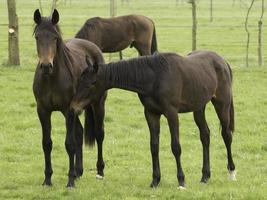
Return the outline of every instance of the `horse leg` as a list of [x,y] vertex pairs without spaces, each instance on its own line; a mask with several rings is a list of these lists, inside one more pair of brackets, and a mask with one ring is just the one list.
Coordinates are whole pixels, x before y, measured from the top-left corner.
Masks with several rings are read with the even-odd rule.
[[139,43],[141,42],[136,41],[134,44],[134,46],[137,50],[139,54],[139,56],[150,55],[151,55],[151,49],[150,45]]
[[44,154],[45,160],[45,172],[44,170],[45,175],[45,179],[43,183],[43,185],[50,186],[52,185],[51,178],[51,177],[53,173],[51,161],[52,142],[51,137],[51,112],[44,109],[40,107],[38,107],[37,110],[38,115],[42,128],[42,146]]
[[82,147],[83,143],[83,128],[80,121],[78,117],[76,117],[76,130],[75,134],[76,138],[76,147],[75,162],[75,166],[76,176],[78,177],[82,176],[83,172],[83,151]]
[[221,134],[223,138],[227,151],[228,164],[227,167],[229,171],[231,180],[236,180],[235,174],[236,175],[234,162],[233,161],[231,149],[232,139],[232,134],[230,128],[230,101],[226,103],[221,101],[215,100],[217,99],[212,99],[212,102],[214,106],[218,117],[220,121],[222,127]]
[[66,126],[67,132],[65,142],[65,147],[69,157],[69,165],[68,180],[67,187],[73,187],[75,186],[74,181],[76,176],[74,162],[74,158],[76,150],[75,145],[75,140],[74,129],[75,123],[74,125],[75,116],[73,112],[72,111],[68,111],[64,114],[66,121]]
[[103,158],[103,149],[104,131],[104,125],[105,109],[104,105],[105,101],[105,96],[101,101],[93,105],[94,120],[95,124],[94,122],[95,129],[98,152],[98,157],[96,165],[97,169],[97,173],[96,178],[101,179],[103,179],[104,175],[104,170],[105,164]]
[[150,112],[146,109],[145,110],[145,115],[146,119],[150,132],[150,146],[152,158],[153,173],[152,176],[153,179],[150,185],[150,187],[157,187],[160,181],[161,175],[160,171],[159,156],[159,143],[160,125],[160,115],[155,114]]
[[202,175],[201,182],[206,183],[207,183],[209,178],[210,178],[210,166],[209,151],[210,137],[210,133],[205,117],[205,106],[204,108],[198,111],[196,111],[192,114],[194,114],[194,119],[199,129],[200,133],[200,137],[203,149],[203,160]]
[[179,184],[179,188],[181,189],[185,189],[185,177],[182,168],[180,159],[181,153],[181,148],[179,140],[179,121],[176,109],[172,109],[165,114],[165,115],[167,119],[170,131],[171,137],[171,146],[172,152],[176,160],[177,168],[177,177]]

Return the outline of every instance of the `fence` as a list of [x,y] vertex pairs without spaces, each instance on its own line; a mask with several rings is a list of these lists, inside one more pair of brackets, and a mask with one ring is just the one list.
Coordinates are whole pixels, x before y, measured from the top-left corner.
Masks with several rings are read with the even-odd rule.
[[[244,24],[248,1],[239,1],[227,0],[223,1],[217,0],[213,0],[213,22],[210,22],[210,0],[205,0],[201,1],[197,1],[197,16],[198,24],[197,49],[210,49],[216,51],[224,56],[236,65],[241,66],[245,64],[245,57],[246,35],[244,28]],[[123,15],[133,13],[146,15],[155,21],[159,50],[162,51],[172,51],[181,53],[183,55],[191,51],[191,26],[192,28],[191,5],[185,1],[163,0],[148,1],[150,0],[135,0],[121,1],[117,0],[117,15]],[[86,1],[78,0],[65,4],[64,1],[59,1],[60,23],[64,38],[69,38],[73,36],[87,19],[94,16],[99,16],[110,17],[110,0]],[[39,6],[38,1],[18,1],[17,11],[19,16],[20,30],[20,43],[22,55],[32,57],[36,55],[35,42],[32,36],[33,24],[32,18],[33,12]],[[251,32],[250,55],[250,61],[257,65],[257,21],[259,17],[259,5],[256,5],[250,16],[249,28]],[[7,28],[6,11],[0,9],[0,19],[4,19],[0,25],[0,58],[4,59],[6,55],[7,38],[7,34],[4,30]],[[44,13],[47,16],[50,12],[51,1],[42,1]],[[137,52],[131,48],[124,51],[124,58],[137,56]],[[263,40],[263,55],[266,63],[266,54],[264,50],[266,46],[266,40]],[[112,59],[117,60],[119,54],[113,54]],[[263,21],[263,36],[266,29],[266,25]],[[3,5],[7,1],[0,1]]]

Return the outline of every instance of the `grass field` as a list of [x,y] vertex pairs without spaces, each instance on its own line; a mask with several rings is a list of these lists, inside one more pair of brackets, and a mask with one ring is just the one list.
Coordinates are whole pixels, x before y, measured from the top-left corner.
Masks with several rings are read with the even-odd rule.
[[[149,133],[143,113],[143,108],[136,94],[116,89],[111,90],[107,100],[105,125],[106,135],[104,143],[105,178],[102,182],[95,179],[96,149],[84,148],[84,175],[76,184],[76,188],[71,190],[64,188],[67,181],[68,157],[64,147],[65,131],[65,123],[63,117],[58,113],[54,113],[52,119],[53,130],[52,135],[53,142],[52,161],[54,173],[52,179],[54,187],[46,188],[41,186],[43,179],[44,161],[41,145],[41,131],[39,122],[37,118],[35,101],[32,92],[32,83],[34,71],[37,62],[35,42],[32,36],[33,25],[32,16],[34,11],[38,6],[38,1],[31,0],[27,1],[17,0],[17,8],[20,24],[20,41],[21,67],[17,68],[7,66],[7,31],[5,26],[0,26],[0,151],[0,199],[254,199],[267,199],[267,156],[267,133],[267,66],[257,67],[256,47],[257,49],[256,29],[259,7],[258,3],[251,14],[250,27],[252,34],[250,57],[251,68],[244,68],[245,47],[246,35],[243,26],[246,10],[238,5],[232,6],[232,0],[219,1],[214,0],[214,23],[209,22],[209,6],[208,1],[199,1],[198,18],[199,29],[198,34],[198,47],[216,51],[225,57],[232,65],[234,80],[233,88],[236,117],[236,129],[233,142],[233,155],[237,170],[237,182],[229,182],[226,166],[226,151],[220,133],[219,123],[212,106],[208,105],[206,114],[211,133],[211,142],[210,149],[212,177],[207,185],[200,184],[202,161],[202,149],[197,128],[193,121],[192,113],[180,115],[180,130],[182,150],[182,163],[186,178],[187,190],[183,191],[177,189],[176,169],[175,162],[170,146],[170,136],[167,125],[166,120],[162,118],[160,146],[160,155],[162,179],[160,186],[156,189],[148,188],[151,180],[151,159],[149,145]],[[155,1],[141,0],[130,1],[129,6],[118,1],[118,15],[133,13],[143,14],[152,18],[156,23],[159,47],[160,51],[171,51],[178,52],[184,55],[191,50],[191,14],[190,5],[182,3],[176,7],[174,0],[159,0]],[[78,0],[69,5],[59,4],[60,23],[64,39],[72,37],[87,18],[94,16],[109,16],[109,2],[105,0],[92,1]],[[6,1],[0,0],[0,23],[7,24]],[[43,1],[44,11],[48,15],[51,1]],[[127,57],[132,57],[138,54],[133,50],[126,50],[123,54]],[[115,54],[111,59],[115,60],[119,57]],[[265,64],[267,56],[264,48]],[[267,46],[266,39],[263,47]],[[107,63],[110,58],[106,57]]]

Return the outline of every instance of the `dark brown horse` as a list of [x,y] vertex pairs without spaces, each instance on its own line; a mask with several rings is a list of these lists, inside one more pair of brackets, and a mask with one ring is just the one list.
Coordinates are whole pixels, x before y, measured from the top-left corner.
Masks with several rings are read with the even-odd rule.
[[[59,28],[57,24],[59,20],[59,15],[56,9],[51,17],[42,17],[38,9],[34,14],[34,20],[36,24],[34,32],[39,60],[35,73],[33,88],[34,95],[36,99],[38,116],[41,123],[43,137],[42,142],[45,159],[45,179],[43,185],[51,185],[52,168],[51,161],[52,140],[51,139],[51,113],[54,111],[60,111],[64,116],[66,120],[66,127],[67,131],[65,145],[69,158],[69,178],[67,186],[71,187],[74,186],[74,178],[82,175],[83,171],[82,155],[83,133],[83,129],[79,120],[70,109],[70,102],[76,90],[78,80],[82,71],[86,65],[86,56],[90,63],[104,63],[101,51],[96,45],[88,41],[77,39],[71,39],[66,42],[63,42]],[[103,128],[104,110],[104,105],[106,94],[103,93],[97,102],[86,108],[85,115],[85,129],[84,131],[86,142],[90,142],[91,135],[97,135],[97,139],[99,155],[97,163],[98,173],[103,176],[104,163],[102,157],[102,143],[104,132]],[[74,128],[74,120],[76,122]],[[97,134],[93,133],[97,130]],[[75,166],[74,164],[75,157]]]
[[150,55],[157,51],[157,44],[155,28],[154,24],[152,20],[144,16],[138,15],[129,15],[112,18],[103,18],[97,17],[87,20],[83,26],[78,32],[75,37],[88,40],[94,43],[105,53],[117,52],[122,50],[128,47],[128,46],[136,48],[140,55]]
[[226,146],[228,159],[228,169],[233,180],[235,177],[235,166],[232,157],[231,149],[232,137],[232,133],[234,129],[234,111],[232,91],[232,75],[230,67],[223,58],[212,52],[208,51],[195,51],[186,57],[182,57],[173,53],[168,53],[156,54],[152,56],[146,56],[124,61],[102,65],[95,64],[87,68],[83,73],[76,93],[71,104],[72,108],[77,112],[100,97],[107,90],[111,88],[119,88],[136,92],[138,93],[140,100],[144,106],[144,111],[150,132],[150,143],[153,167],[153,179],[151,183],[151,187],[156,187],[160,181],[159,148],[160,120],[161,115],[164,115],[167,119],[171,135],[171,148],[176,160],[177,168],[177,176],[180,188],[184,188],[184,175],[180,159],[181,152],[181,148],[179,140],[179,123],[177,113],[193,112],[195,121],[200,131],[200,137],[203,148],[203,165],[201,182],[207,182],[210,177],[209,146],[210,142],[210,132],[205,117],[205,110],[206,104],[210,101],[213,103],[222,127],[221,133]]

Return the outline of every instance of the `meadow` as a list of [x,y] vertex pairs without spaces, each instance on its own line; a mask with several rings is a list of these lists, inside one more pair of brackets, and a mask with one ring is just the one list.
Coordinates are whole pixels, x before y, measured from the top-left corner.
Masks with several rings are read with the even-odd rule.
[[[7,22],[8,24],[6,1],[0,0],[0,145],[0,199],[254,199],[267,199],[267,155],[267,117],[267,55],[266,50],[267,42],[264,38],[264,67],[257,67],[257,20],[259,16],[259,7],[258,2],[252,11],[249,23],[251,34],[250,67],[245,68],[245,47],[246,35],[243,26],[247,8],[238,4],[232,5],[233,0],[214,0],[214,22],[209,21],[209,0],[198,1],[198,49],[209,49],[217,52],[228,60],[232,67],[234,79],[233,86],[236,126],[233,139],[232,149],[237,171],[237,182],[228,181],[226,150],[220,132],[220,125],[212,105],[208,104],[206,111],[206,116],[211,133],[210,155],[211,165],[211,178],[208,184],[200,184],[202,161],[202,148],[197,127],[193,121],[192,113],[180,114],[180,138],[182,149],[182,164],[186,178],[187,191],[177,189],[176,169],[175,160],[170,149],[170,136],[166,120],[163,116],[161,120],[160,159],[162,179],[158,189],[151,189],[149,185],[151,180],[151,158],[149,144],[149,133],[143,112],[143,108],[136,94],[116,89],[110,91],[106,102],[105,137],[104,143],[105,177],[102,181],[96,180],[96,148],[90,149],[84,145],[84,176],[77,181],[75,189],[66,189],[68,166],[68,157],[64,147],[65,133],[65,124],[63,116],[59,113],[55,112],[52,117],[52,138],[53,142],[52,161],[54,173],[52,177],[53,187],[49,188],[41,186],[43,181],[44,159],[41,144],[41,130],[36,111],[36,105],[32,91],[32,84],[34,72],[37,62],[35,42],[32,33],[34,25],[33,20],[33,12],[39,6],[38,1],[32,0],[25,1],[17,0],[17,10],[20,26],[20,45],[21,67],[7,66]],[[132,13],[145,15],[155,20],[159,50],[176,52],[184,56],[191,50],[191,4],[180,2],[177,6],[174,0],[130,0],[129,5],[118,0],[117,16]],[[65,4],[60,0],[58,7],[60,14],[60,24],[64,39],[73,37],[87,18],[95,16],[109,16],[109,0],[78,0]],[[43,9],[45,16],[50,13],[51,1],[43,0]],[[128,49],[123,52],[125,58],[137,56],[135,49]],[[111,56],[105,55],[106,62],[118,60],[118,53]],[[266,24],[264,24],[264,36],[266,36]]]

